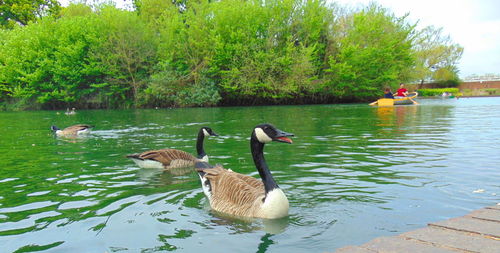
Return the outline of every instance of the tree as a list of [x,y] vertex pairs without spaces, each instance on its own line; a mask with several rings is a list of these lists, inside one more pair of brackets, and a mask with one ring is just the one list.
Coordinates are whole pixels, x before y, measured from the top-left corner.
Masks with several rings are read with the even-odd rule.
[[0,82],[8,85],[7,95],[17,101],[25,101],[33,106],[41,105],[47,108],[54,108],[77,104],[88,99],[95,90],[91,85],[95,83],[101,83],[102,73],[93,65],[89,63],[89,49],[103,37],[99,32],[99,23],[95,15],[56,19],[49,17],[42,18],[37,22],[24,27],[18,26],[11,30],[4,30],[7,35],[6,41],[0,43]]
[[414,46],[414,49],[416,57],[416,62],[414,72],[414,79],[419,80],[423,83],[431,80],[438,82],[459,81],[457,64],[463,53],[463,47],[452,42],[451,37],[442,35],[442,28],[436,28],[432,26],[428,26],[422,30],[417,34]]
[[8,28],[10,29],[14,27],[16,23],[25,26],[31,21],[33,21],[41,17],[49,15],[58,15],[61,8],[60,3],[56,0],[0,0],[0,28]]
[[371,98],[380,94],[384,87],[395,85],[403,78],[403,73],[414,64],[411,48],[411,35],[414,27],[406,22],[404,17],[398,18],[379,6],[373,4],[360,12],[347,15],[339,26],[341,29],[338,33],[338,47],[336,52],[330,56],[329,62],[330,66],[328,79],[325,84],[324,92],[328,92],[338,99],[351,101]]
[[135,103],[137,100],[139,90],[149,76],[153,65],[156,64],[156,39],[153,34],[152,30],[147,27],[141,20],[136,13],[115,8],[111,6],[105,6],[100,11],[99,19],[105,24],[104,35],[100,44],[92,49],[92,56],[95,64],[101,68],[105,73],[105,83],[94,86],[105,92],[108,96],[112,96],[111,102],[112,106],[116,106],[124,101],[129,101],[128,98],[132,98]]
[[172,7],[172,2],[165,0],[133,0],[133,4],[135,7],[136,11],[143,20],[144,20],[150,25],[156,28],[158,24],[158,20],[164,13],[170,7]]
[[[321,103],[339,101],[360,101],[378,97],[384,88],[412,78],[440,80],[444,82],[458,78],[456,64],[462,53],[463,49],[441,34],[441,29],[427,28],[420,32],[403,17],[396,17],[386,9],[374,4],[359,10],[342,9],[337,5],[327,6],[326,0],[227,0],[221,1],[191,0],[135,0],[136,10],[121,10],[109,5],[90,5],[88,1],[61,9],[57,16],[47,16],[55,10],[49,7],[56,0],[18,0],[1,0],[2,26],[11,25],[13,29],[0,29],[0,104],[25,105],[31,108],[59,108],[69,106],[100,108],[140,106],[188,106],[300,103]],[[10,10],[28,10],[26,3],[37,3],[31,22],[24,20],[18,21],[7,15]]]

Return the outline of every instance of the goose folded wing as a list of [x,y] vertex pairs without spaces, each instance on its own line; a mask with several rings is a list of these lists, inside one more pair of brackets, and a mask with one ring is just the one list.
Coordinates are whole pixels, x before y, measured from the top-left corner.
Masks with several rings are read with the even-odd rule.
[[62,131],[68,131],[68,132],[72,131],[76,132],[78,131],[82,131],[86,129],[91,128],[91,126],[90,125],[82,124],[77,124],[79,125],[74,125],[66,128]]
[[144,160],[148,159],[157,161],[165,165],[170,165],[170,163],[174,160],[191,160],[195,159],[192,155],[186,152],[178,150],[172,149],[162,149],[158,150],[153,150],[144,152],[139,155],[139,158]]
[[251,177],[226,170],[220,167],[202,170],[206,173],[205,177],[210,180],[210,182],[212,189],[212,204],[217,210],[238,215],[245,215],[245,213],[250,211],[255,208],[255,202],[260,199],[263,200],[265,194],[263,186],[259,188],[255,187],[258,184]]
[[243,181],[249,186],[254,187],[252,188],[264,189],[264,186],[262,180],[249,176],[237,173],[234,173],[239,179]]

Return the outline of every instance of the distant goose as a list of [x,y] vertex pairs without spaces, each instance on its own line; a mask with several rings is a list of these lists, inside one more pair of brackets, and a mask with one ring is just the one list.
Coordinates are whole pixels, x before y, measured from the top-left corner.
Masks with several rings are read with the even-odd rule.
[[70,110],[69,112],[69,108],[66,109],[68,110],[64,113],[67,115],[75,115],[76,113],[75,108],[72,108],[71,112]]
[[208,136],[218,136],[211,128],[207,127],[203,127],[199,129],[196,145],[197,153],[198,157],[195,157],[189,153],[180,150],[174,149],[164,149],[147,151],[140,154],[127,155],[127,157],[132,159],[139,167],[144,168],[173,169],[183,168],[188,167],[193,167],[195,163],[199,161],[203,161],[208,162],[208,157],[204,150],[203,144],[204,142],[204,138]]
[[263,218],[271,219],[283,217],[288,215],[289,203],[287,198],[284,193],[279,187],[273,178],[264,158],[263,149],[265,144],[274,141],[292,144],[292,140],[287,137],[294,134],[284,132],[276,128],[270,124],[261,124],[256,126],[252,132],[250,143],[252,156],[256,167],[262,180],[225,169],[220,165],[214,167],[205,162],[198,162],[195,166],[199,174],[203,190],[209,201],[211,208],[217,211],[237,216]]
[[55,126],[51,126],[51,130],[58,136],[76,136],[85,134],[89,133],[92,126],[85,124],[79,124],[71,126],[70,126],[62,130]]

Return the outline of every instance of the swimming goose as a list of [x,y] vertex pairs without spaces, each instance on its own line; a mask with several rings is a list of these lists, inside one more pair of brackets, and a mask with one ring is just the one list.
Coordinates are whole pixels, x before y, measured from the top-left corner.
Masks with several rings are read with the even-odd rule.
[[193,167],[196,162],[201,161],[208,162],[208,157],[204,150],[203,144],[205,136],[218,136],[211,128],[207,127],[203,127],[199,129],[196,146],[197,152],[198,157],[195,157],[187,152],[175,149],[165,149],[145,151],[145,152],[138,154],[127,155],[127,157],[132,159],[139,167],[144,168],[173,169],[189,167]]
[[76,113],[75,108],[72,108],[71,112],[70,110],[69,112],[69,108],[66,109],[68,110],[64,113],[67,115],[75,115]]
[[273,178],[264,158],[263,149],[265,144],[274,141],[292,144],[292,140],[287,137],[294,134],[284,132],[276,128],[270,124],[261,124],[256,126],[252,132],[250,143],[252,156],[257,170],[258,170],[261,180],[225,169],[220,165],[214,167],[207,163],[202,162],[198,162],[195,166],[199,174],[203,190],[209,201],[212,208],[217,211],[233,215],[247,217],[265,218],[270,219],[283,217],[288,215],[289,203],[287,198],[284,193],[279,187]]
[[92,126],[85,124],[78,124],[76,125],[70,126],[62,130],[55,126],[51,126],[51,130],[58,136],[77,136],[89,133]]

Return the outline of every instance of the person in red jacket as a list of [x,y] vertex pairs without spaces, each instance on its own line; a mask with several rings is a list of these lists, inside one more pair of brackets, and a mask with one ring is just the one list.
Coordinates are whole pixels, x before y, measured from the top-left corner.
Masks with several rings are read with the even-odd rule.
[[404,84],[402,83],[400,83],[400,88],[397,90],[396,95],[396,96],[400,96],[403,97],[407,96],[408,92],[406,88],[404,88]]

